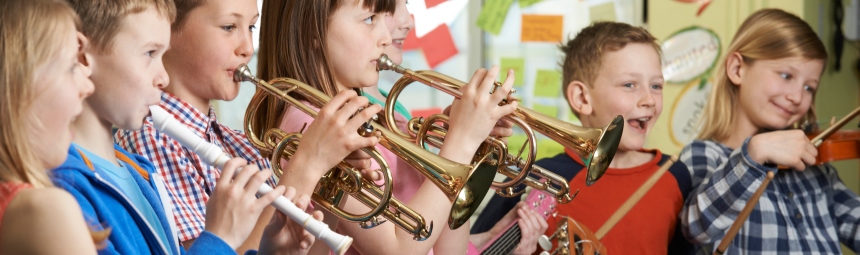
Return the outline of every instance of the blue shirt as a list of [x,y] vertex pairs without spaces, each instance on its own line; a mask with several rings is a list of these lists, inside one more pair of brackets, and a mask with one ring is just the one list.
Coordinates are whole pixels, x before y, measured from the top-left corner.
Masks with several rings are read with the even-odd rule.
[[160,239],[166,243],[170,242],[155,212],[150,204],[144,196],[140,188],[132,176],[132,174],[137,174],[133,168],[127,168],[125,163],[121,160],[115,159],[119,166],[116,165],[72,142],[73,147],[81,151],[90,160],[94,167],[96,173],[107,178],[109,182],[117,186],[121,191],[142,214],[150,224],[152,224]]

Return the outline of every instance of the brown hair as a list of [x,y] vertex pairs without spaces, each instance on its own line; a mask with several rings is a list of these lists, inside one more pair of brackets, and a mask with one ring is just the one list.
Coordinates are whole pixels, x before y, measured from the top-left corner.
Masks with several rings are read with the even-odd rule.
[[91,47],[97,51],[103,52],[111,48],[114,36],[119,32],[120,27],[124,24],[123,19],[128,15],[142,12],[153,6],[160,15],[167,18],[172,22],[176,15],[176,8],[172,0],[67,0],[80,17],[83,24],[83,34],[89,38]]
[[[778,9],[762,9],[749,16],[739,28],[725,55],[729,56],[736,52],[741,54],[744,63],[752,64],[757,60],[768,60],[797,57],[809,60],[827,60],[827,53],[825,47],[816,34],[806,22],[794,15]],[[734,106],[739,103],[739,87],[734,85],[728,78],[726,67],[727,57],[724,57],[718,66],[715,78],[715,84],[706,104],[699,123],[701,129],[696,139],[721,141],[728,138],[731,132]],[[814,118],[812,105],[805,119],[800,119],[801,124],[810,118]]]
[[[603,63],[603,58],[606,53],[620,50],[630,43],[642,43],[651,45],[657,53],[661,55],[661,49],[656,40],[646,29],[619,22],[596,22],[580,31],[575,37],[559,47],[565,55],[563,60],[560,64],[562,69],[562,91],[566,91],[571,81],[580,81],[591,87]],[[562,93],[568,101],[566,93]],[[577,115],[576,111],[572,111]]]
[[[263,3],[260,30],[260,42],[258,53],[257,76],[266,80],[278,77],[289,77],[308,84],[330,96],[334,96],[338,91],[332,74],[328,56],[325,37],[327,33],[330,17],[348,0],[320,0],[308,1],[268,0]],[[258,111],[257,116],[270,116],[265,119],[256,119],[251,121],[258,123],[257,127],[278,127],[280,119],[285,111],[285,105],[281,100],[268,98],[266,92],[257,89],[253,101],[261,97],[265,98]],[[368,9],[375,13],[394,12],[396,5],[396,0],[363,0],[363,7]]]
[[174,0],[176,7],[176,17],[172,24],[171,30],[175,32],[179,31],[188,15],[192,10],[202,5],[206,0]]

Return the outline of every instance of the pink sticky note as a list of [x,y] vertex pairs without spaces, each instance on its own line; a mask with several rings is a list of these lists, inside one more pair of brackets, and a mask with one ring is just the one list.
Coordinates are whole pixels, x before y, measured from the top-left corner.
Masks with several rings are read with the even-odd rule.
[[441,63],[458,54],[458,52],[449,28],[448,26],[443,24],[432,31],[420,39],[421,48],[422,48],[426,59],[430,68],[434,68]]

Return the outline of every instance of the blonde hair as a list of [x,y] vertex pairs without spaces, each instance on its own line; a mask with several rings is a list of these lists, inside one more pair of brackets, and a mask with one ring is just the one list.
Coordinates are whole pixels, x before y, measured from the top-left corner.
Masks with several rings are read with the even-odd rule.
[[0,182],[27,182],[35,187],[53,187],[44,168],[36,156],[36,152],[31,144],[30,139],[31,135],[23,123],[36,121],[33,117],[26,115],[37,93],[36,70],[61,53],[69,31],[80,27],[77,15],[65,2],[58,0],[0,0],[0,60],[0,121]]
[[[603,58],[607,53],[620,50],[630,43],[641,43],[651,45],[660,56],[661,50],[655,39],[646,29],[619,22],[596,22],[581,30],[575,37],[559,47],[565,55],[563,60],[560,64],[562,71],[562,92],[566,91],[570,83],[574,81],[580,81],[591,87],[603,63]],[[574,114],[579,117],[578,112],[571,108]],[[564,94],[566,100],[570,100],[565,92]]]
[[124,18],[131,14],[135,14],[145,11],[148,7],[153,7],[161,16],[166,18],[173,22],[176,15],[176,6],[172,0],[67,0],[79,16],[84,25],[81,31],[90,41],[90,47],[96,51],[103,52],[111,48],[115,36],[124,23]]
[[[729,56],[736,52],[742,56],[742,61],[747,64],[752,64],[757,60],[770,60],[795,57],[799,57],[809,60],[827,60],[827,53],[823,44],[812,29],[806,22],[794,15],[778,9],[763,9],[754,13],[744,21],[738,30],[729,47],[726,55],[718,67],[713,89],[704,108],[699,124],[700,131],[696,139],[721,141],[730,137],[734,112],[734,106],[739,103],[739,88],[729,80],[725,64]],[[814,111],[812,105],[805,118],[798,123],[807,122],[810,118],[814,119]]]

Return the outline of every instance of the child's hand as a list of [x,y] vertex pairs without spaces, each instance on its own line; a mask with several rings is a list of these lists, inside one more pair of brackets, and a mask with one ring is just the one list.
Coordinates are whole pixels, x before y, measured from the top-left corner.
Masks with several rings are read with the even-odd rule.
[[[315,243],[315,237],[310,233],[305,230],[301,224],[291,220],[280,211],[275,211],[273,216],[268,225],[265,227],[260,245],[260,249],[258,254],[265,254],[269,255],[274,254],[307,254],[310,248]],[[296,191],[291,187],[286,189],[284,197],[295,203],[298,208],[303,209],[307,208],[310,202],[310,198],[307,194],[294,199]],[[322,221],[323,215],[321,211],[315,210],[312,214],[316,220]]]
[[499,107],[499,103],[509,95],[514,79],[514,72],[510,70],[503,85],[490,95],[494,88],[494,83],[499,71],[498,66],[493,66],[489,71],[482,69],[477,70],[469,83],[459,89],[463,94],[462,98],[454,100],[449,120],[450,125],[449,132],[445,140],[445,144],[455,143],[466,151],[473,154],[490,133],[500,118],[513,112],[517,106],[516,101]]
[[[513,122],[505,119],[500,119],[493,128],[489,135],[495,137],[505,143],[507,143],[507,137],[513,136]],[[450,105],[444,109],[443,112],[444,115],[450,115],[451,105]],[[508,100],[511,101],[516,101],[509,95]],[[447,123],[442,127],[448,128]]]
[[533,210],[529,209],[525,203],[519,202],[523,205],[516,208],[517,216],[519,217],[518,224],[521,230],[521,237],[518,245],[512,254],[518,255],[522,254],[524,255],[533,254],[537,248],[538,238],[547,231],[548,225],[545,219]]
[[[260,171],[256,165],[248,165],[246,160],[239,158],[233,158],[226,163],[219,179],[206,206],[206,230],[218,236],[234,249],[238,248],[250,234],[263,209],[271,203],[279,196],[284,193],[285,188],[281,186],[275,187],[273,191],[259,198],[255,195],[258,189],[271,175],[272,171]],[[240,172],[233,178],[235,171]]]
[[818,152],[816,146],[815,148],[802,130],[786,130],[784,131],[775,131],[754,135],[750,140],[748,146],[749,155],[752,159],[761,164],[768,163],[786,166],[802,171],[808,166],[815,164],[816,158]]
[[358,96],[353,90],[346,90],[339,93],[320,110],[318,115],[304,133],[297,152],[291,161],[292,165],[296,159],[306,169],[313,169],[319,177],[335,166],[351,153],[361,148],[375,146],[380,139],[374,136],[364,137],[358,133],[359,128],[381,110],[381,106],[373,105],[367,108],[368,98]]
[[377,167],[372,169],[373,158],[362,150],[358,150],[349,154],[344,160],[356,169],[359,170],[363,177],[369,180],[374,182],[382,180],[382,174]]

